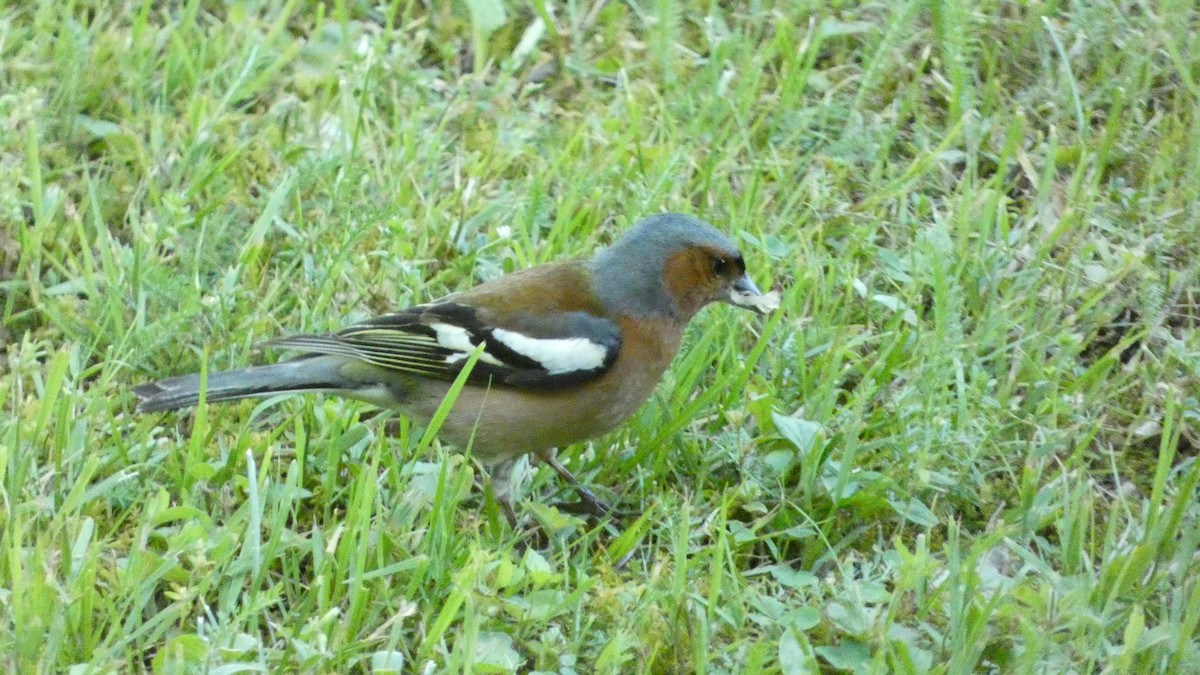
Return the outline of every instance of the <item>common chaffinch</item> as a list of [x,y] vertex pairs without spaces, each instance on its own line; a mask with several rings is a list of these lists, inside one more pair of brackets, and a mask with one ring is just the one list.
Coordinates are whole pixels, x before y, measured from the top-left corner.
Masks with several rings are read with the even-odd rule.
[[713,301],[725,301],[763,313],[773,309],[773,299],[762,295],[746,272],[744,259],[733,242],[707,222],[682,214],[660,214],[643,219],[613,244],[590,259],[549,263],[522,270],[444,298],[358,323],[331,334],[284,337],[267,344],[297,351],[300,356],[273,364],[208,374],[205,383],[197,373],[135,386],[139,412],[163,411],[198,405],[202,389],[208,403],[289,392],[329,392],[398,411],[419,423],[428,423],[459,373],[478,349],[479,355],[438,434],[459,448],[468,448],[490,470],[495,495],[510,523],[515,523],[509,475],[517,457],[533,452],[574,486],[586,506],[599,515],[609,509],[555,459],[555,449],[595,437],[616,428],[646,401],[678,350],[684,328],[699,310]]

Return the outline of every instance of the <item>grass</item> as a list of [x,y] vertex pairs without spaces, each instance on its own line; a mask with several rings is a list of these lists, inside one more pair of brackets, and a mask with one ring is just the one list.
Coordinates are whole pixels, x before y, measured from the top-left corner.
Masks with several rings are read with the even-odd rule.
[[[1196,208],[1200,194],[1200,15],[1191,2],[621,2],[159,3],[33,1],[0,5],[0,669],[15,672],[241,671],[376,672],[1200,672],[1200,462],[1200,265]],[[283,333],[328,329],[546,260],[587,254],[643,215],[666,210],[693,212],[736,234],[758,282],[783,285],[784,310],[765,322],[721,306],[700,316],[658,394],[615,435],[564,452],[574,470],[631,514],[620,527],[582,522],[551,507],[564,488],[546,468],[533,471],[524,512],[550,532],[547,545],[527,547],[472,487],[474,466],[399,421],[391,435],[368,406],[322,397],[216,406],[190,414],[134,415],[131,385],[151,378],[254,361],[253,345]]]

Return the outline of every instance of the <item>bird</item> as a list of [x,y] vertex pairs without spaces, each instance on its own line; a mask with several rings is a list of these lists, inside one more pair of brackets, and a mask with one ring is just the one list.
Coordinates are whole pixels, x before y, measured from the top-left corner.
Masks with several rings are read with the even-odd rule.
[[209,403],[290,393],[324,392],[397,411],[419,424],[427,424],[467,364],[474,362],[437,436],[478,459],[491,477],[494,498],[511,525],[516,526],[511,473],[517,460],[528,453],[545,462],[578,492],[581,507],[600,517],[611,509],[556,459],[556,450],[603,435],[619,426],[649,398],[679,350],[684,330],[696,314],[710,303],[722,301],[765,315],[778,306],[778,292],[763,294],[747,273],[744,257],[731,239],[710,223],[687,214],[665,213],[643,218],[610,245],[591,257],[546,263],[520,270],[437,300],[378,316],[327,334],[301,334],[272,340],[265,345],[297,353],[287,360],[228,371],[172,377],[134,386],[138,413],[169,411]]

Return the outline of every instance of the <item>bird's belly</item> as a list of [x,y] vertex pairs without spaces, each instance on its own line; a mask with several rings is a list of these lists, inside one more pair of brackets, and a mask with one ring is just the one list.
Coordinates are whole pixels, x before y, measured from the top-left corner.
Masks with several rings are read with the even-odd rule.
[[[462,450],[469,446],[474,455],[487,462],[499,461],[527,453],[568,446],[606,433],[616,428],[641,406],[653,390],[653,382],[648,386],[591,390],[585,397],[576,392],[532,392],[509,389],[463,389],[455,401],[454,408],[439,431],[439,436]],[[429,420],[442,398],[435,393],[413,411],[421,421]]]

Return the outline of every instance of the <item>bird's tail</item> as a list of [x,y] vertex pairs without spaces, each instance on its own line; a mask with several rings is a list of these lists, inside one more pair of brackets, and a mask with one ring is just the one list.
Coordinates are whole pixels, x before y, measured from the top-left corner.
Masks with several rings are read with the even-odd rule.
[[[340,372],[347,360],[336,356],[316,356],[309,358],[302,358],[273,364],[207,374],[204,385],[206,402],[224,401],[292,392],[343,390],[350,384]],[[138,385],[132,389],[139,399],[137,412],[150,412],[171,410],[193,406],[199,404],[202,382],[199,374],[191,374]]]

